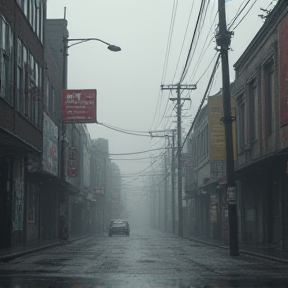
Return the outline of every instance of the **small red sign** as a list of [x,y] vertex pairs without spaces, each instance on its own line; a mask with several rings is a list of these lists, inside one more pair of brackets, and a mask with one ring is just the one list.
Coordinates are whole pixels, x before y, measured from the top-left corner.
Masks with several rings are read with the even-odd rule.
[[97,93],[96,89],[85,89],[83,90],[62,90],[62,121],[65,122],[90,123],[96,123],[96,99]]

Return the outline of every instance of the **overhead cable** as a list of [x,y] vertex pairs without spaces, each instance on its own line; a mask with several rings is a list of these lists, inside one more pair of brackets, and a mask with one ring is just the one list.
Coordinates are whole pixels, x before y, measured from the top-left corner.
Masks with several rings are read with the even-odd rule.
[[[245,9],[251,0],[244,0],[240,6],[239,7],[238,11],[237,11],[235,16],[232,20],[228,25],[228,29],[229,31],[237,19]],[[245,3],[244,7],[240,10],[241,6]]]
[[207,97],[213,81],[215,75],[218,67],[219,65],[220,55],[221,57],[220,53],[219,53],[214,66],[211,76],[209,80],[208,85],[204,94],[202,100],[195,116],[191,126],[184,140],[182,146],[182,150],[183,148],[185,143],[189,135],[193,129],[195,124],[195,122],[197,118],[201,111],[203,105]]
[[[127,176],[131,176],[135,175],[133,176],[140,174],[144,172],[152,166],[158,161],[160,160],[158,159],[157,159],[153,161],[149,166],[142,170],[138,172],[128,174],[128,173],[126,174],[121,174],[121,176],[123,175],[124,177]],[[162,156],[166,153],[164,153],[160,156]]]
[[191,7],[189,16],[188,21],[186,28],[185,35],[184,33],[184,38],[182,44],[182,45],[178,59],[175,71],[173,78],[172,83],[174,83],[174,78],[175,80],[177,70],[179,65],[180,60],[184,46],[185,40],[186,40],[186,36],[188,31],[188,29],[190,22],[193,9],[195,1],[196,0],[193,0],[192,5]]
[[251,10],[255,4],[256,4],[257,0],[255,0],[252,4],[249,9],[246,13],[241,19],[238,23],[233,29],[234,31],[236,29],[245,18],[247,15]]
[[[173,31],[174,30],[175,18],[177,12],[178,4],[178,0],[174,0],[173,5],[172,13],[171,17],[169,30],[167,42],[166,47],[166,51],[165,56],[161,82],[163,83],[166,77],[167,68],[168,64],[169,57]],[[151,131],[157,114],[158,108],[159,107],[161,106],[162,100],[162,96],[163,92],[160,88],[159,91],[159,92],[156,106],[152,122],[150,128]]]
[[[199,40],[204,23],[207,15],[207,11],[210,1],[208,1],[208,4],[203,9],[203,11],[201,15],[201,21],[199,25],[197,38],[195,42],[194,48],[191,56],[190,57],[188,66],[184,77],[186,77],[188,71],[190,66],[191,66],[192,61],[194,58],[195,53],[198,46]],[[183,79],[184,81],[184,78]]]
[[201,18],[202,15],[205,2],[205,0],[201,0],[200,10],[199,11],[195,27],[192,39],[190,46],[189,51],[187,56],[185,65],[181,75],[179,83],[182,83],[187,73],[187,70],[190,57],[194,43],[196,37],[197,29],[198,29]]
[[122,155],[127,155],[140,154],[149,152],[153,151],[162,150],[166,148],[155,148],[157,149],[152,149],[144,151],[135,152],[127,153],[121,153],[117,154],[113,153],[109,153],[109,155],[113,156]]
[[148,134],[144,135],[146,134],[141,134],[137,133],[129,132],[119,128],[115,128],[111,126],[107,125],[103,123],[99,123],[98,121],[98,124],[103,126],[109,129],[122,133],[135,136],[147,137],[151,137],[150,136],[148,133],[150,132],[145,132]]

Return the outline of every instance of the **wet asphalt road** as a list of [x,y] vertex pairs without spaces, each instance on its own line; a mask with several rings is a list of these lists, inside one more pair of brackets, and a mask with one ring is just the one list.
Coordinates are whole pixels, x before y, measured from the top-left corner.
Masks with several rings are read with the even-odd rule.
[[131,236],[113,236],[91,237],[69,244],[44,250],[34,254],[30,254],[13,260],[7,263],[0,263],[0,287],[30,287],[59,287],[63,288],[70,287],[101,287],[105,288],[124,287],[183,287],[268,287],[288,287],[288,265],[246,256],[231,258],[227,250],[200,244],[166,234],[150,230],[140,231],[131,231]]

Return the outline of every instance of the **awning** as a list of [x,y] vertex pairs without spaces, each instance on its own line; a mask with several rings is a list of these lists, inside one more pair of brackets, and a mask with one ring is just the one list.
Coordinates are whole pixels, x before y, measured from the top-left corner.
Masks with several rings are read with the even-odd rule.
[[23,139],[9,131],[1,127],[0,128],[0,157],[9,156],[11,156],[25,154],[28,152],[34,152],[41,153],[41,151]]
[[71,184],[67,182],[62,180],[57,176],[43,170],[44,169],[39,169],[37,170],[32,172],[28,172],[29,177],[33,177],[33,180],[38,182],[39,184],[48,186],[55,187],[59,189],[63,189],[67,191],[70,195],[80,195],[80,191],[78,188]]

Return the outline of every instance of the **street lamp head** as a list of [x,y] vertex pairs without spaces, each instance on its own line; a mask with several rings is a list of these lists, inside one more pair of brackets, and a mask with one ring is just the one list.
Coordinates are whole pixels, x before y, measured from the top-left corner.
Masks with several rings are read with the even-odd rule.
[[108,48],[110,51],[117,52],[121,51],[121,48],[117,46],[113,45],[109,45]]

